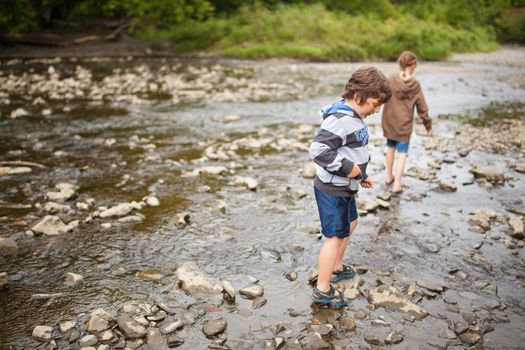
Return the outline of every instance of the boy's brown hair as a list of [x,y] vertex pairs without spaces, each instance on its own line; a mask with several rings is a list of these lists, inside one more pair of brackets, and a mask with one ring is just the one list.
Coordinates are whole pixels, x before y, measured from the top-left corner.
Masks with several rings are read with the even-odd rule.
[[368,98],[379,98],[381,105],[385,103],[392,97],[392,91],[389,83],[385,75],[375,68],[373,67],[361,67],[352,74],[345,87],[345,92],[341,95],[345,99],[353,99],[358,92],[360,99],[355,101],[361,106]]

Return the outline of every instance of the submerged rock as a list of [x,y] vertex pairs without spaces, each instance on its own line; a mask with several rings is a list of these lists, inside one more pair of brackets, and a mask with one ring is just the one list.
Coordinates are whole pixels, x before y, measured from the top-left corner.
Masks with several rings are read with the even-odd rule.
[[447,192],[453,192],[457,191],[457,187],[455,183],[453,181],[442,180],[439,184],[440,189]]
[[33,329],[32,336],[39,340],[43,341],[47,341],[51,339],[53,328],[48,326],[37,326]]
[[203,325],[202,330],[205,335],[209,337],[214,336],[221,333],[226,329],[227,325],[227,321],[222,318],[217,319],[205,321]]
[[491,221],[496,218],[496,213],[493,212],[487,209],[480,209],[482,210],[477,210],[469,213],[469,220],[471,224],[478,226],[485,231],[489,230],[490,229]]
[[408,300],[398,292],[394,287],[390,286],[381,286],[381,287],[374,289],[370,291],[368,297],[368,301],[375,306],[381,306],[393,311],[399,311],[413,316],[417,319],[421,319],[428,315],[427,311],[421,307],[413,303]]
[[127,339],[133,339],[142,338],[146,336],[146,328],[136,321],[127,316],[123,315],[118,317],[117,321],[119,329],[121,330]]
[[59,191],[57,192],[47,192],[46,195],[47,198],[52,201],[65,201],[71,198],[76,195],[75,191],[77,187],[77,186],[74,185],[69,183],[60,183],[55,186]]
[[471,171],[477,179],[478,178],[483,178],[492,183],[501,183],[505,181],[505,177],[503,172],[499,170],[492,168],[486,167],[479,165],[474,165]]
[[99,215],[102,218],[104,218],[116,216],[124,216],[130,213],[131,211],[136,210],[140,210],[141,208],[140,204],[134,201],[130,203],[121,203],[108,209],[102,211]]
[[18,249],[18,247],[16,243],[12,238],[8,237],[0,237],[0,254],[7,254],[16,253]]
[[65,274],[65,281],[68,286],[75,286],[80,284],[83,283],[84,279],[85,278],[81,275],[69,272]]
[[101,332],[106,330],[110,328],[115,324],[116,320],[113,316],[104,310],[100,308],[92,312],[91,316],[87,324],[88,331],[93,332]]
[[523,219],[525,219],[521,216],[510,216],[509,219],[509,224],[511,228],[510,234],[514,237],[520,239],[521,239],[525,238],[524,226]]
[[253,284],[249,286],[244,288],[239,291],[240,294],[245,296],[250,299],[254,299],[255,298],[263,295],[264,293],[264,288],[261,286],[257,284]]
[[396,331],[391,331],[393,332],[390,332],[385,340],[385,343],[388,344],[395,344],[400,343],[404,339],[402,334]]
[[43,234],[48,235],[57,235],[68,232],[78,225],[78,221],[71,221],[68,225],[64,224],[60,218],[56,216],[46,215],[42,220],[32,227],[32,231]]
[[181,282],[181,286],[184,290],[193,295],[198,294],[220,294],[223,290],[221,284],[207,277],[198,267],[194,262],[187,262],[177,269],[176,273],[178,278]]
[[314,178],[316,173],[316,167],[314,163],[312,162],[306,165],[299,171],[301,175],[305,178]]
[[248,177],[246,177],[236,176],[234,182],[237,185],[245,185],[248,189],[252,190],[256,190],[258,183],[255,179]]
[[32,169],[28,167],[0,167],[0,177],[2,176],[15,175],[23,174],[32,172]]
[[0,272],[0,289],[4,287],[7,284],[8,280],[8,276],[6,272]]

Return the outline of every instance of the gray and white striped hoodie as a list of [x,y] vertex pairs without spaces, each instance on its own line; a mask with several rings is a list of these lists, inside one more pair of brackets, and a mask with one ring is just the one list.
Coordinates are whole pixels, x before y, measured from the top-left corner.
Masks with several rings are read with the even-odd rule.
[[[366,178],[366,168],[369,160],[368,145],[369,136],[367,127],[362,118],[357,115],[350,107],[345,104],[345,99],[334,104],[323,107],[320,112],[322,117],[320,129],[310,146],[310,155],[316,165],[316,176],[313,184],[323,192],[338,196],[347,197],[358,192],[359,182]],[[350,180],[347,175],[352,169],[355,163],[361,168],[362,175]]]

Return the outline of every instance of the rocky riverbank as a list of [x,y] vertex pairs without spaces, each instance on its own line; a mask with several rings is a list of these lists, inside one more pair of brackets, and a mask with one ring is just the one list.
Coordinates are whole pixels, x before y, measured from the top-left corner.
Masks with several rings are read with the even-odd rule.
[[[315,280],[315,262],[320,246],[318,222],[311,184],[312,167],[306,150],[318,126],[316,110],[336,97],[344,80],[340,70],[350,71],[358,65],[273,62],[94,60],[61,60],[3,61],[0,67],[1,116],[0,217],[3,228],[0,238],[0,292],[3,315],[0,319],[0,346],[19,348],[162,349],[169,347],[226,349],[376,348],[520,348],[525,340],[523,208],[525,171],[523,91],[514,87],[524,71],[518,67],[465,64],[422,64],[419,74],[433,113],[436,137],[427,139],[420,124],[411,143],[405,193],[393,197],[384,182],[384,143],[378,116],[369,118],[372,157],[371,168],[376,187],[359,195],[360,225],[350,244],[348,260],[358,273],[354,279],[337,285],[351,301],[349,308],[333,310],[310,305],[310,284]],[[476,121],[492,116],[483,123],[465,123],[465,118]],[[507,115],[494,117],[494,112],[506,109]],[[386,64],[381,67],[388,72],[396,68]]]

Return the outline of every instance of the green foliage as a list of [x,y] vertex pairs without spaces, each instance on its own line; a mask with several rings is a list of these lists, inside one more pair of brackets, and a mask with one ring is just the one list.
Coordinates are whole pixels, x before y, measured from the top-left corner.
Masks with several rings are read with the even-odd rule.
[[[447,24],[441,24],[420,20],[410,15],[399,15],[395,18],[383,20],[375,16],[357,15],[350,15],[344,12],[327,10],[323,5],[297,5],[279,6],[273,11],[259,4],[252,7],[243,7],[234,15],[227,18],[215,18],[204,22],[192,21],[155,34],[165,40],[169,38],[175,50],[185,52],[196,50],[205,50],[226,56],[246,58],[289,57],[317,60],[352,61],[374,59],[394,60],[403,50],[412,50],[424,59],[444,59],[452,52],[478,51],[489,50],[496,47],[494,31],[479,27],[470,30],[454,28]],[[147,36],[144,31],[141,37],[147,39],[155,35],[151,30]]]
[[206,0],[112,0],[108,0],[103,8],[108,13],[114,16],[121,16],[130,18],[135,26],[140,27],[164,27],[170,25],[181,23],[189,19],[202,20],[210,16],[213,9],[212,5]]
[[417,52],[420,57],[428,59],[443,59],[453,52],[489,50],[497,46],[496,41],[525,43],[525,27],[524,0],[308,0],[304,1],[294,0],[0,0],[0,32],[17,32],[37,27],[54,19],[126,19],[130,21],[132,31],[139,39],[158,44],[169,42],[177,51],[188,52],[201,50],[214,52],[221,55],[256,58],[263,57],[294,57],[321,60],[393,59],[402,51],[408,49]]
[[17,32],[33,28],[34,23],[32,20],[35,14],[33,9],[29,0],[0,0],[0,33],[13,32]]

